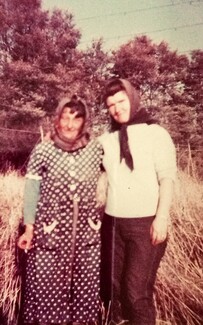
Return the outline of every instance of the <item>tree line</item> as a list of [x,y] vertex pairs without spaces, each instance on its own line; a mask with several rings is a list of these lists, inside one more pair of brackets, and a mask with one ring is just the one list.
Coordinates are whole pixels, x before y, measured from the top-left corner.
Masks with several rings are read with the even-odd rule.
[[[103,40],[93,41],[90,47],[83,50],[79,49],[81,34],[75,23],[73,14],[68,10],[64,11],[57,9],[53,11],[42,10],[41,0],[0,0],[0,128],[30,130],[37,131],[39,124],[46,125],[50,119],[58,102],[61,97],[76,93],[85,99],[90,110],[95,129],[99,130],[108,123],[108,115],[102,101],[102,91],[106,79],[112,76],[116,76],[129,79],[140,92],[142,97],[142,103],[160,123],[169,130],[176,144],[182,145],[190,143],[191,148],[198,148],[202,145],[203,95],[202,91],[203,53],[201,49],[194,50],[189,56],[171,50],[168,44],[164,40],[157,45],[146,35],[133,38],[116,50],[109,53],[103,49]],[[26,151],[32,147],[32,142],[26,134],[22,142],[22,138],[16,135],[12,138],[12,132],[0,132],[0,138],[2,145],[1,151],[6,152],[14,150],[14,142],[18,149]]]

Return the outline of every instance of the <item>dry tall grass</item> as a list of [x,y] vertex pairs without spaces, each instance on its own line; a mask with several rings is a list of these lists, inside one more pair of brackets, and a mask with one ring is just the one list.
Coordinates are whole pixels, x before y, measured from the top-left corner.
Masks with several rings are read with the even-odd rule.
[[175,191],[174,200],[171,213],[172,219],[172,223],[170,229],[169,244],[158,274],[156,288],[156,302],[158,313],[158,318],[168,321],[167,324],[179,324],[184,325],[203,324],[203,225],[202,221],[203,211],[203,184],[184,173],[180,171],[178,180],[176,184]]
[[[203,208],[203,184],[185,173],[180,172],[178,180],[176,184],[174,201],[171,213],[172,217],[172,225],[170,229],[170,239],[166,254],[160,267],[156,284],[156,293],[155,297],[157,310],[157,324],[162,325],[166,324],[177,325],[193,325],[202,324],[203,314],[203,309],[202,305],[203,299],[203,244],[202,240],[203,236],[203,226],[202,222]],[[20,298],[20,290],[21,280],[16,267],[15,254],[15,244],[18,232],[18,227],[22,212],[22,196],[24,180],[16,173],[12,172],[0,177],[0,198],[1,202],[0,211],[0,245],[1,249],[0,254],[0,307],[8,316],[8,321],[12,321],[12,324],[16,324],[15,307],[19,304]]]
[[24,179],[14,172],[4,175],[0,175],[0,203],[1,201],[0,210],[0,248],[1,246],[0,255],[0,308],[2,313],[7,315],[8,321],[13,323],[17,322],[16,307],[20,302],[20,293],[21,279],[17,269],[16,260],[16,239],[18,235],[18,230],[20,218],[22,217],[22,198]]

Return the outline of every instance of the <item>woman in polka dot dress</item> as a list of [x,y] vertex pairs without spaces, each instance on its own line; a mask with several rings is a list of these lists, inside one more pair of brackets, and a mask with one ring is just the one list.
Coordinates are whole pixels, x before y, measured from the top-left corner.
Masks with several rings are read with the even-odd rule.
[[90,139],[88,128],[88,114],[85,104],[75,96],[70,99],[63,99],[57,108],[54,126],[54,133],[51,137],[51,141],[46,141],[39,144],[33,150],[27,169],[24,200],[24,217],[25,231],[18,241],[18,246],[27,252],[27,258],[25,296],[23,307],[23,315],[25,324],[96,324],[100,308],[99,295],[100,247],[100,211],[97,207],[95,195],[98,178],[100,174],[100,167],[102,156],[102,148],[98,142]]

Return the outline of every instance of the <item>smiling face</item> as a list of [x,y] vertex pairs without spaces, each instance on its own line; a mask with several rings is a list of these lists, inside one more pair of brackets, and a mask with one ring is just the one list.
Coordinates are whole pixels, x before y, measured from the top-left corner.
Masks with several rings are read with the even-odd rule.
[[110,115],[114,118],[115,121],[121,124],[123,123],[127,123],[129,121],[130,115],[130,102],[126,91],[121,90],[123,91],[120,91],[111,96],[107,97],[106,102],[107,106],[109,110]]
[[65,107],[62,113],[58,123],[58,128],[63,136],[67,138],[69,140],[73,140],[77,138],[81,131],[84,123],[84,118],[77,114],[79,113],[76,111],[72,113],[72,109],[68,107]]

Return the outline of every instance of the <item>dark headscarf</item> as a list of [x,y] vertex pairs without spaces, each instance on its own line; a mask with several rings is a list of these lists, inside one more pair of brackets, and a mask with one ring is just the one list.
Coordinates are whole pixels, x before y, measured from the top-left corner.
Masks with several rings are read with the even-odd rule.
[[[90,139],[89,126],[90,121],[89,117],[89,113],[87,109],[86,104],[80,99],[75,95],[71,98],[64,98],[60,101],[58,106],[56,110],[54,122],[54,131],[51,137],[57,147],[58,147],[65,151],[72,152],[86,146]],[[84,123],[80,132],[76,138],[74,139],[67,139],[61,132],[58,128],[57,126],[61,117],[63,111],[65,107],[68,107],[69,103],[73,102],[74,100],[79,101],[81,105],[83,105],[85,110]]]
[[[145,123],[150,124],[154,123],[154,121],[146,110],[146,109],[140,106],[140,97],[138,92],[128,80],[124,79],[119,79],[123,87],[123,90],[127,93],[130,103],[130,115],[129,120],[125,123],[121,123],[123,124],[116,122],[111,116],[112,127],[112,131],[118,130],[119,132],[120,154],[120,160],[124,159],[128,167],[133,171],[134,167],[132,155],[130,151],[128,140],[127,127],[130,125]],[[107,88],[108,90],[108,86],[107,84]]]

